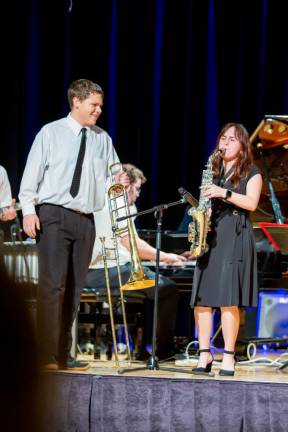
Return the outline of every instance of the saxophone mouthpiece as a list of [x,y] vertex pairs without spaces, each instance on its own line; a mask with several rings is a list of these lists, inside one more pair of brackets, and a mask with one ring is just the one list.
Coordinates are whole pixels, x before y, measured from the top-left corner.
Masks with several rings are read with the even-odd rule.
[[221,158],[225,153],[225,149],[218,149],[218,150],[214,152],[214,156],[212,153],[212,160],[215,160],[217,158]]

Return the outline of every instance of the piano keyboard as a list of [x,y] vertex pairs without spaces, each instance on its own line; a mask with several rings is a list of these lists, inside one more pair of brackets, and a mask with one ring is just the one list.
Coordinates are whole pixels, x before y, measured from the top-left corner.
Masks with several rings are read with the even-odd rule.
[[[178,264],[179,263],[172,263],[160,262],[159,264],[159,268],[163,269],[167,268],[172,269],[190,268],[194,268],[196,264],[196,260],[190,260],[188,261],[182,262]],[[156,262],[154,261],[142,261],[142,265],[144,266],[153,267],[155,268],[156,266]]]
[[[191,291],[194,271],[196,260],[192,260],[190,261],[186,261],[180,264],[171,264],[160,262],[159,266],[159,270],[160,274],[173,280],[180,286],[181,285],[182,291],[186,286],[186,290]],[[150,268],[150,270],[155,271],[156,265],[155,261],[142,261],[142,265]]]

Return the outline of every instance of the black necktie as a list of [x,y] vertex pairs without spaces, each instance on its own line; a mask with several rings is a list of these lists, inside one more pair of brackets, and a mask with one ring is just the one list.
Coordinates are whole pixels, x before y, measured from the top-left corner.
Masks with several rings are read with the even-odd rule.
[[71,185],[70,192],[73,198],[78,194],[80,183],[82,168],[85,153],[86,145],[86,128],[82,128],[81,131],[82,134],[80,147],[78,155],[74,173]]

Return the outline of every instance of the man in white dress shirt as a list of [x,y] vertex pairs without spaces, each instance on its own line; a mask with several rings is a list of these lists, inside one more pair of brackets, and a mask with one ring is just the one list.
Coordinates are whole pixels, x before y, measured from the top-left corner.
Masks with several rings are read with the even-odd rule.
[[15,219],[16,215],[16,210],[12,207],[16,200],[12,200],[11,189],[7,173],[4,167],[0,165],[0,209],[1,207],[0,216],[0,220],[2,221],[6,221]]
[[[90,366],[70,357],[72,341],[71,328],[77,312],[81,294],[91,257],[95,236],[93,212],[102,208],[104,204],[109,175],[109,166],[119,160],[109,135],[95,124],[102,112],[103,100],[103,91],[99,85],[85,79],[72,82],[68,90],[68,99],[71,110],[67,117],[45,125],[36,136],[29,154],[21,183],[19,197],[22,206],[24,231],[30,237],[37,238],[39,259],[39,289],[37,303],[37,325],[41,362],[47,369],[54,370],[60,369],[85,370]],[[117,181],[127,186],[129,182],[126,173],[120,173]]]

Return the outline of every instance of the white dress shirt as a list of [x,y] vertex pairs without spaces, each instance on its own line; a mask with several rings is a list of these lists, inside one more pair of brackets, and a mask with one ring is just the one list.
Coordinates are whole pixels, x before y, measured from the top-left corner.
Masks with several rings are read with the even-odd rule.
[[23,216],[35,213],[35,205],[45,203],[58,205],[88,214],[100,209],[104,206],[106,186],[109,179],[109,166],[119,160],[109,135],[102,129],[97,126],[87,128],[85,156],[83,162],[79,192],[75,198],[69,194],[80,145],[82,127],[70,114],[65,118],[55,121],[44,126],[37,135],[30,150],[20,187],[19,199],[22,207]]
[[6,207],[11,205],[12,200],[11,189],[7,173],[4,167],[0,166],[0,207]]
[[[96,237],[93,249],[92,257],[89,269],[98,269],[104,267],[102,256],[102,242],[100,241],[100,237],[105,237],[105,247],[114,249],[113,235],[110,217],[109,208],[106,200],[104,208],[100,211],[95,212],[94,217],[96,229]],[[122,245],[119,236],[117,244],[118,244],[119,264],[123,265],[131,261],[131,255],[127,248]],[[115,255],[114,251],[106,251],[108,257],[107,264],[108,267],[116,267]],[[135,205],[130,206],[130,214],[135,214],[137,210]],[[124,221],[120,223],[122,229],[127,222]],[[121,212],[119,212],[119,216],[121,216]],[[134,219],[132,223],[134,226]]]

